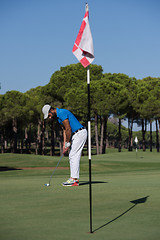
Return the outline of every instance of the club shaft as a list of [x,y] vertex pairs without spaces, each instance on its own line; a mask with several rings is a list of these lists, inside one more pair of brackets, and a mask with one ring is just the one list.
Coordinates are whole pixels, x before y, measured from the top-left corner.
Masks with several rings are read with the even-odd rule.
[[63,156],[63,154],[62,154],[56,166],[51,175],[49,181],[49,185],[51,181],[51,179],[52,177],[60,162]]

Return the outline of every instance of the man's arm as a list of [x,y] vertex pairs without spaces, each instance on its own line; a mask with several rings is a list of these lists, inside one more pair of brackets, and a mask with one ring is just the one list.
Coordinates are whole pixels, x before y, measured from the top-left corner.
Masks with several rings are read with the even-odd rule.
[[64,127],[66,138],[66,142],[70,142],[71,136],[71,128],[69,122],[69,121],[70,120],[66,119],[62,122]]
[[69,121],[70,120],[66,119],[62,122],[64,127],[63,132],[64,143],[63,148],[63,152],[65,152],[70,148],[65,146],[67,145],[64,144],[69,143],[70,143],[71,135],[71,128],[69,122]]

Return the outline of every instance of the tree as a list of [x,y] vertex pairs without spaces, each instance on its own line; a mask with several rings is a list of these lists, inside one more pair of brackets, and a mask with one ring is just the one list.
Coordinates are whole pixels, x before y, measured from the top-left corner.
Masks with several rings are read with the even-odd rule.
[[[146,149],[145,145],[145,141],[146,127],[149,120],[151,124],[152,119],[154,119],[157,106],[155,106],[156,98],[155,99],[155,94],[153,94],[153,91],[155,88],[157,80],[153,79],[150,78],[150,77],[145,79],[139,80],[137,82],[136,88],[134,89],[135,93],[135,97],[136,96],[133,102],[133,107],[135,111],[139,114],[139,118],[141,119],[142,131],[142,141],[143,151],[147,150]],[[152,135],[150,132],[151,137],[152,139]]]
[[[100,144],[100,153],[105,153],[106,144],[107,128],[107,122],[110,115],[115,113],[117,114],[121,114],[120,111],[120,107],[118,111],[118,106],[119,108],[121,103],[121,111],[122,111],[123,106],[127,105],[126,104],[126,91],[124,87],[123,89],[123,85],[115,81],[106,75],[100,80],[102,81],[97,81],[93,82],[93,84],[91,88],[91,90],[93,94],[92,99],[93,97],[91,104],[92,104],[92,108],[95,115],[95,119],[97,120],[99,116],[101,123],[101,132],[100,137],[101,135]],[[94,123],[97,124],[97,122]],[[95,128],[98,129],[98,127]]]
[[114,115],[119,118],[119,125],[118,123],[119,128],[118,132],[119,138],[118,136],[119,141],[118,148],[119,152],[121,152],[121,144],[122,140],[121,133],[121,123],[122,119],[126,117],[127,113],[127,110],[130,104],[129,103],[129,98],[130,90],[132,87],[132,83],[133,79],[129,78],[129,76],[120,73],[116,74],[112,74],[108,73],[110,74],[105,74],[109,81],[112,81],[118,84],[119,84],[118,89],[114,91],[116,91],[115,95],[116,99],[116,103],[111,110]]
[[0,120],[1,118],[0,125],[0,134],[1,138],[0,136],[1,144],[1,153],[4,153],[4,145],[5,131],[5,121],[3,117],[3,112],[2,111],[4,103],[4,96],[2,95],[0,95]]
[[[72,64],[65,67],[61,67],[59,71],[57,71],[52,75],[49,83],[47,86],[48,91],[48,95],[52,97],[62,103],[62,107],[64,103],[64,97],[66,93],[69,89],[73,87],[75,88],[77,87],[78,88],[81,83],[86,83],[87,81],[87,72],[85,68],[79,63],[77,64]],[[95,65],[90,65],[90,75],[91,81],[101,79],[103,70],[101,66]]]
[[16,151],[17,153],[17,141],[18,123],[19,125],[26,114],[24,110],[24,106],[26,105],[27,99],[23,93],[16,91],[9,91],[4,95],[3,96],[3,104],[2,108],[1,113],[3,116],[3,123],[6,125],[8,125],[13,128],[12,129],[10,141],[11,141],[11,151],[15,153]]
[[[87,83],[86,79],[87,81],[86,73],[87,75],[86,69],[85,69],[80,65],[82,64],[77,64],[75,65],[71,65],[72,75],[70,70],[69,74],[70,73],[72,77],[72,81],[69,81],[69,89],[68,86],[64,97],[65,102],[64,106],[73,111],[74,113],[78,118],[81,122],[83,124],[87,125],[88,105],[88,100]],[[92,89],[92,85],[95,81],[99,81],[102,77],[102,71],[103,71],[101,66],[93,65],[90,66],[91,83],[90,85]],[[90,97],[92,102],[93,96],[95,94],[91,92]],[[92,119],[93,117],[93,110],[91,113]],[[91,102],[91,111],[92,109],[92,104]],[[79,71],[80,73],[80,78],[79,75]]]
[[[27,103],[28,115],[28,123],[26,126],[26,130],[28,133],[28,128],[31,129],[31,124],[35,125],[35,131],[36,131],[35,135],[36,149],[35,148],[36,154],[39,154],[44,155],[45,153],[45,143],[44,139],[45,127],[45,123],[43,119],[42,112],[42,108],[46,101],[47,96],[45,94],[45,88],[43,87],[37,87],[26,92],[26,96],[27,95],[29,99]],[[26,138],[26,142],[30,141],[29,139],[27,140]],[[29,124],[29,128],[28,126]]]
[[[156,122],[157,141],[157,152],[159,152],[159,141],[158,132],[158,128],[157,119],[159,122],[159,127],[160,125],[160,78],[153,78],[149,77],[142,80],[146,83],[146,86],[149,92],[149,96],[147,100],[145,106],[146,104],[146,111],[148,112],[148,116],[150,123],[150,149],[152,152],[152,123],[154,119]],[[160,135],[160,127],[159,129],[159,137]]]

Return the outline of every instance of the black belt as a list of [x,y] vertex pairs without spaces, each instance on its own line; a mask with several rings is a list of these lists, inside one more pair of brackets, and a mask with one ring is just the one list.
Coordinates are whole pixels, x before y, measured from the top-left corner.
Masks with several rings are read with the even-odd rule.
[[81,128],[75,131],[72,135],[73,135],[82,130],[86,128],[84,127]]

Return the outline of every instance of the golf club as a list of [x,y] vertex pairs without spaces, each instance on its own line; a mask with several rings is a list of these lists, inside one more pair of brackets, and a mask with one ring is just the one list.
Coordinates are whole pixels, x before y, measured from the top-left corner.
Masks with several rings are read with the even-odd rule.
[[50,186],[51,179],[53,175],[59,164],[63,156],[63,152],[62,154],[53,172],[50,177],[49,182],[50,183],[44,184],[44,185],[48,187],[49,186]]

